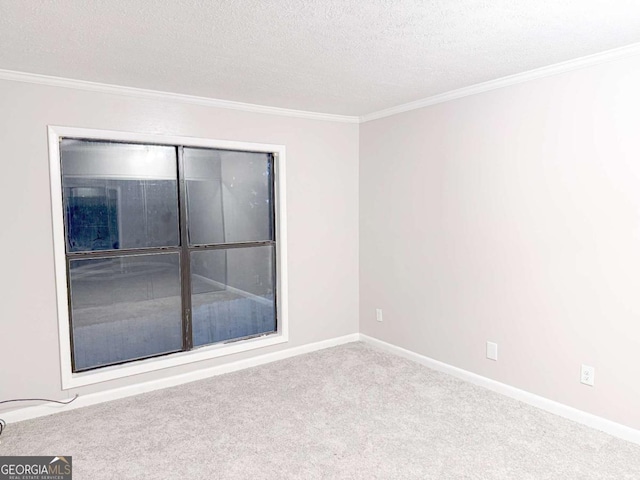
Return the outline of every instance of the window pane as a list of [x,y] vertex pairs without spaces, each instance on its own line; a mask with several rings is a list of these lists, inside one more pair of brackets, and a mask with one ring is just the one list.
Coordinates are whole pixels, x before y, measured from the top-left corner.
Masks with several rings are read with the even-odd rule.
[[111,143],[64,139],[61,143],[64,206],[67,248],[68,252],[168,246],[179,246],[176,148],[163,146]]
[[274,297],[274,247],[270,246],[253,247],[200,251],[191,253],[192,304],[193,320],[193,340],[194,346],[202,345],[276,331],[276,315]]
[[74,359],[76,371],[180,350],[182,346],[182,330],[179,253],[126,256],[111,258],[70,260],[70,279]]
[[270,155],[260,153],[184,148],[185,176],[187,182],[189,241],[191,245],[269,240],[273,240],[273,230]]

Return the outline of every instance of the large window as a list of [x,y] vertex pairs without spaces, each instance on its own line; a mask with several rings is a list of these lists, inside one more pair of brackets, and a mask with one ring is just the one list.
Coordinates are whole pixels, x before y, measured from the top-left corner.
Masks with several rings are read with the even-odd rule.
[[283,333],[279,285],[282,272],[279,220],[278,169],[283,151],[263,145],[228,145],[215,149],[206,141],[166,142],[149,142],[127,135],[127,140],[93,132],[89,135],[63,135],[59,130],[52,133],[57,147],[59,186],[64,242],[65,314],[59,319],[69,325],[60,331],[68,336],[70,378],[124,364],[180,352],[194,352],[212,347],[246,343]]

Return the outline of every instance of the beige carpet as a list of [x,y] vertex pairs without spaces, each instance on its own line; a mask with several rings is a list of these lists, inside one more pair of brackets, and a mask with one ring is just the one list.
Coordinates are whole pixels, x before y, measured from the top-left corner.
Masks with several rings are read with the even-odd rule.
[[6,426],[0,446],[0,455],[73,455],[74,479],[402,479],[640,479],[640,447],[577,424],[360,343],[354,343],[186,385]]

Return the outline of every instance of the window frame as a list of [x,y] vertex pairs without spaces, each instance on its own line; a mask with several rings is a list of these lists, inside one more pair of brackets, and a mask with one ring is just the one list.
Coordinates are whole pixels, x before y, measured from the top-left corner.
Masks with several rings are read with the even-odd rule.
[[[268,144],[189,137],[58,126],[49,125],[48,130],[51,201],[57,310],[62,389],[64,390],[144,373],[257,349],[288,342],[288,298],[286,214],[286,182],[285,163],[286,149],[284,145]],[[276,310],[278,314],[276,332],[257,337],[204,346],[188,351],[182,351],[76,373],[72,371],[72,352],[68,295],[68,282],[66,246],[64,219],[60,142],[61,138],[72,138],[104,141],[142,143],[175,146],[269,153],[273,155],[275,232],[276,280]]]

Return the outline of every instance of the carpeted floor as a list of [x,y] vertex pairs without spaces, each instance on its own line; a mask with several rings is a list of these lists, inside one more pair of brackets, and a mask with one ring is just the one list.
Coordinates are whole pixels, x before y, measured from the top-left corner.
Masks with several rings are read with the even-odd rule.
[[24,422],[8,425],[1,438],[0,455],[73,455],[74,479],[381,479],[640,479],[640,446],[623,441],[365,345],[354,343],[190,384]]

